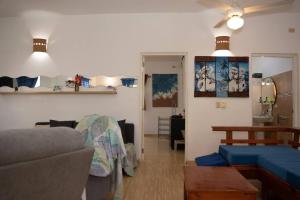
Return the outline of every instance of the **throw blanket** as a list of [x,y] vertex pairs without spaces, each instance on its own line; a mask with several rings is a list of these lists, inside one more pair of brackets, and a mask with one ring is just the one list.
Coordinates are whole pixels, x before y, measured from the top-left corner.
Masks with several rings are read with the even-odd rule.
[[[114,199],[121,199],[122,191],[122,159],[126,156],[126,152],[120,128],[117,122],[114,118],[106,116],[100,116],[96,114],[87,116],[80,120],[78,126],[77,124],[76,130],[80,131],[84,136],[85,140],[85,144],[91,146],[95,148],[95,152],[92,161],[90,170],[90,174],[96,176],[104,177],[112,173],[112,171],[116,168],[117,178],[115,185],[112,188],[116,191]],[[115,166],[115,162],[117,159],[117,166]]]
[[122,166],[124,170],[125,173],[129,176],[134,176],[134,168],[136,168],[138,164],[137,157],[136,158],[136,153],[135,149],[134,144],[130,143],[126,144],[125,145],[126,153],[126,157],[123,159]]

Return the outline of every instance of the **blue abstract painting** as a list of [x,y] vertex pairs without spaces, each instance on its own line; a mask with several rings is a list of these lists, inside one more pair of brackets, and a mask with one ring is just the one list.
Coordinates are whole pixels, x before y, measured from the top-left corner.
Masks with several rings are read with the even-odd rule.
[[177,107],[178,101],[178,81],[177,74],[152,74],[152,99],[153,107]]

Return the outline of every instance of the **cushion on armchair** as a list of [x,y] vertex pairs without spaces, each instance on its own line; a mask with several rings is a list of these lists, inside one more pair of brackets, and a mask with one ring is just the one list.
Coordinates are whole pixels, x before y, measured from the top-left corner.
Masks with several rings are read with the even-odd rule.
[[12,130],[0,131],[0,166],[18,162],[21,162],[39,159],[46,157],[54,156],[62,153],[66,153],[82,149],[84,148],[84,143],[83,138],[80,133],[72,129],[63,127],[58,127],[50,130],[48,129],[36,128],[38,129],[28,129]]
[[213,153],[208,155],[195,158],[196,164],[199,166],[228,166],[228,165],[227,161],[219,154],[217,153]]

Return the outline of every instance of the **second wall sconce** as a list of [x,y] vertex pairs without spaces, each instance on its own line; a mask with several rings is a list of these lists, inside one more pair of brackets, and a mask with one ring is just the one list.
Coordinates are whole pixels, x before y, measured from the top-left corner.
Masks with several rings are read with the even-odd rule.
[[33,52],[47,52],[47,41],[46,39],[38,38],[34,38],[33,41]]
[[216,37],[216,50],[229,50],[230,38],[229,36],[220,36]]

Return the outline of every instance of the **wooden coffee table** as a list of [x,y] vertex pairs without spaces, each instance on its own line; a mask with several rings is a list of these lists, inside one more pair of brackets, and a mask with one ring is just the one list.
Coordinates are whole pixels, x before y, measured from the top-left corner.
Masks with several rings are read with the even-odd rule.
[[184,195],[185,200],[221,200],[225,199],[236,200],[256,200],[257,189],[246,180],[235,168],[229,167],[208,167],[190,166],[186,166],[184,170]]

